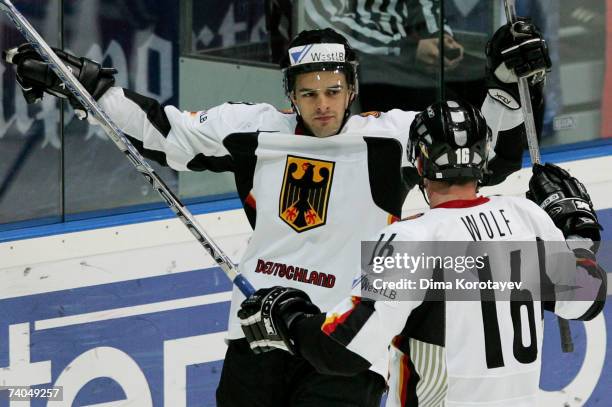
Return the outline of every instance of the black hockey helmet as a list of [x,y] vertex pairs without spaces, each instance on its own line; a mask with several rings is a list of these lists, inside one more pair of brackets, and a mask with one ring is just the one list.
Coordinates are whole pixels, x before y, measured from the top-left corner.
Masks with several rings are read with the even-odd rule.
[[489,146],[492,138],[492,132],[481,112],[466,101],[449,100],[432,104],[416,116],[410,127],[409,142],[407,152],[409,161],[416,165],[417,158],[421,156],[423,177],[435,181],[481,180],[487,167]]
[[358,61],[356,53],[349,44],[346,38],[331,28],[301,31],[291,42],[286,52],[281,59],[280,64],[283,75],[283,84],[285,92],[289,97],[294,88],[296,75],[303,73],[321,71],[341,71],[345,73],[347,82],[356,96],[358,92],[358,80],[357,71]]

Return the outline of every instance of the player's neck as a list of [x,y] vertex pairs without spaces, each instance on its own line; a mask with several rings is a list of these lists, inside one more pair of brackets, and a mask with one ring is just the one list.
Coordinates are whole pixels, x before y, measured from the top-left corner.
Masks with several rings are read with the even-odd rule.
[[476,188],[474,184],[458,185],[449,185],[442,183],[429,181],[426,186],[426,190],[430,203],[430,208],[436,207],[450,201],[461,200],[472,200],[477,198]]

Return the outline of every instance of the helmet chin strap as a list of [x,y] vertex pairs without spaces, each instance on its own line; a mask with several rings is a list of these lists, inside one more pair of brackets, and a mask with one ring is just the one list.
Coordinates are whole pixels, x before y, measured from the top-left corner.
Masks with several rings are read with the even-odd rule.
[[420,190],[422,194],[424,199],[428,206],[430,205],[430,202],[425,191],[424,183],[424,179],[422,176],[421,178],[418,185]]
[[293,101],[290,97],[289,97],[293,109],[297,116],[297,122],[299,126],[300,126],[306,130],[309,135],[313,135],[311,130],[304,121],[301,115],[301,113],[299,107]]
[[297,116],[301,118],[301,114],[298,106],[292,102],[291,101],[294,111],[296,112]]
[[350,117],[351,115],[350,109],[352,104],[356,98],[358,96],[353,92],[355,91],[352,91],[350,97],[349,95],[349,100],[347,106],[345,110],[343,119],[339,128],[337,132],[335,133],[337,134],[341,131]]
[[412,164],[416,164],[415,166],[417,169],[418,174],[419,172],[419,180],[418,185],[424,199],[428,206],[430,205],[430,202],[425,191],[424,181],[425,179],[423,171],[423,164],[422,162],[423,158],[419,156],[419,158],[415,161],[417,162]]

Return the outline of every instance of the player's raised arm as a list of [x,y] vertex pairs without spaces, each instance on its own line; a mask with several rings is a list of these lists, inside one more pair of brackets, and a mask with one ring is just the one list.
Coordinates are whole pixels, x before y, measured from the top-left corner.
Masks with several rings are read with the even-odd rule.
[[[548,163],[544,165],[536,164],[533,168],[533,175],[529,183],[529,191],[526,196],[545,210],[552,221],[540,225],[544,240],[551,241],[563,238],[567,239],[568,245],[553,245],[553,251],[560,252],[558,256],[552,256],[557,263],[546,266],[546,271],[553,283],[559,283],[565,269],[573,267],[573,257],[569,256],[571,248],[575,257],[576,271],[574,285],[578,287],[572,294],[576,298],[545,303],[547,309],[566,319],[591,320],[601,312],[605,303],[607,292],[607,274],[597,263],[596,255],[600,242],[600,226],[589,195],[582,183],[561,168],[553,164]],[[572,262],[563,262],[564,257],[569,258]],[[574,277],[573,269],[569,276]]]
[[[507,24],[498,29],[487,44],[486,53],[487,58],[486,81],[488,92],[481,110],[493,132],[493,139],[489,161],[489,173],[481,183],[485,185],[494,185],[500,183],[510,174],[521,168],[523,152],[525,148],[525,126],[520,104],[517,75],[529,77],[530,91],[533,106],[540,106],[543,102],[542,88],[545,82],[545,75],[551,68],[551,61],[548,54],[548,49],[540,31],[530,20],[521,20],[513,25]],[[515,38],[511,30],[520,29],[522,35]]]
[[[487,95],[480,110],[492,132],[492,140],[489,150],[489,158],[487,170],[480,182],[481,185],[495,185],[502,182],[512,173],[521,169],[523,153],[526,146],[526,135],[523,114],[521,110],[516,71],[520,76],[530,76],[530,86],[533,106],[540,106],[543,101],[542,89],[546,73],[551,69],[551,63],[546,44],[538,28],[528,20],[522,20],[518,22],[523,35],[519,40],[512,35],[512,26],[507,24],[499,28],[488,43],[486,50],[487,63],[486,74]],[[408,128],[416,113],[393,110],[387,113],[391,125],[398,129]],[[403,170],[405,179],[411,188],[418,182],[419,177],[415,169],[406,165]],[[405,142],[406,134],[398,139]]]
[[[157,101],[127,89],[114,86],[114,75],[117,71],[113,68],[104,68],[98,63],[87,58],[75,56],[56,48],[57,54],[91,95],[145,157],[178,170],[200,170],[211,169],[217,171],[233,170],[233,164],[228,152],[223,145],[223,139],[231,133],[256,131],[263,120],[282,121],[283,115],[270,105],[260,104],[227,103],[205,111],[192,112],[182,111],[173,106],[161,106]],[[67,98],[81,119],[87,116],[86,111],[40,57],[30,44],[4,51],[4,60],[16,66],[17,78],[27,102],[34,103],[42,99],[44,93],[63,98]]]

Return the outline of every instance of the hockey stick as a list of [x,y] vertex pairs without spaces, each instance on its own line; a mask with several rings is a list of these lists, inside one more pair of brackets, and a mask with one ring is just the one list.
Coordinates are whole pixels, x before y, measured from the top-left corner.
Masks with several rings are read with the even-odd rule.
[[[527,77],[518,77],[518,84],[522,112],[523,113],[526,130],[526,135],[530,157],[533,164],[539,164],[541,161],[539,148],[535,123],[533,116],[533,110],[531,102],[529,86]],[[504,0],[506,16],[509,23],[512,24],[517,21],[515,4],[515,0]],[[518,34],[512,30],[514,36],[517,37]]]
[[90,95],[22,14],[16,9],[10,0],[0,0],[0,7],[7,15],[21,33],[32,45],[67,88],[88,112],[96,118],[108,136],[127,157],[134,166],[161,196],[170,208],[214,259],[219,266],[246,297],[250,296],[255,290],[245,277],[239,274],[237,268],[229,258],[208,235],[198,223],[190,212],[157,175],[153,169]]
[[[521,106],[526,130],[526,135],[530,157],[533,164],[540,164],[541,160],[532,106],[528,81],[528,77],[518,77],[518,84]],[[568,321],[560,317],[557,318],[559,327],[562,351],[565,353],[573,352],[574,348]],[[512,24],[517,21],[516,9],[515,4],[515,0],[504,0],[505,11],[508,22]],[[513,29],[513,35],[517,36]]]

